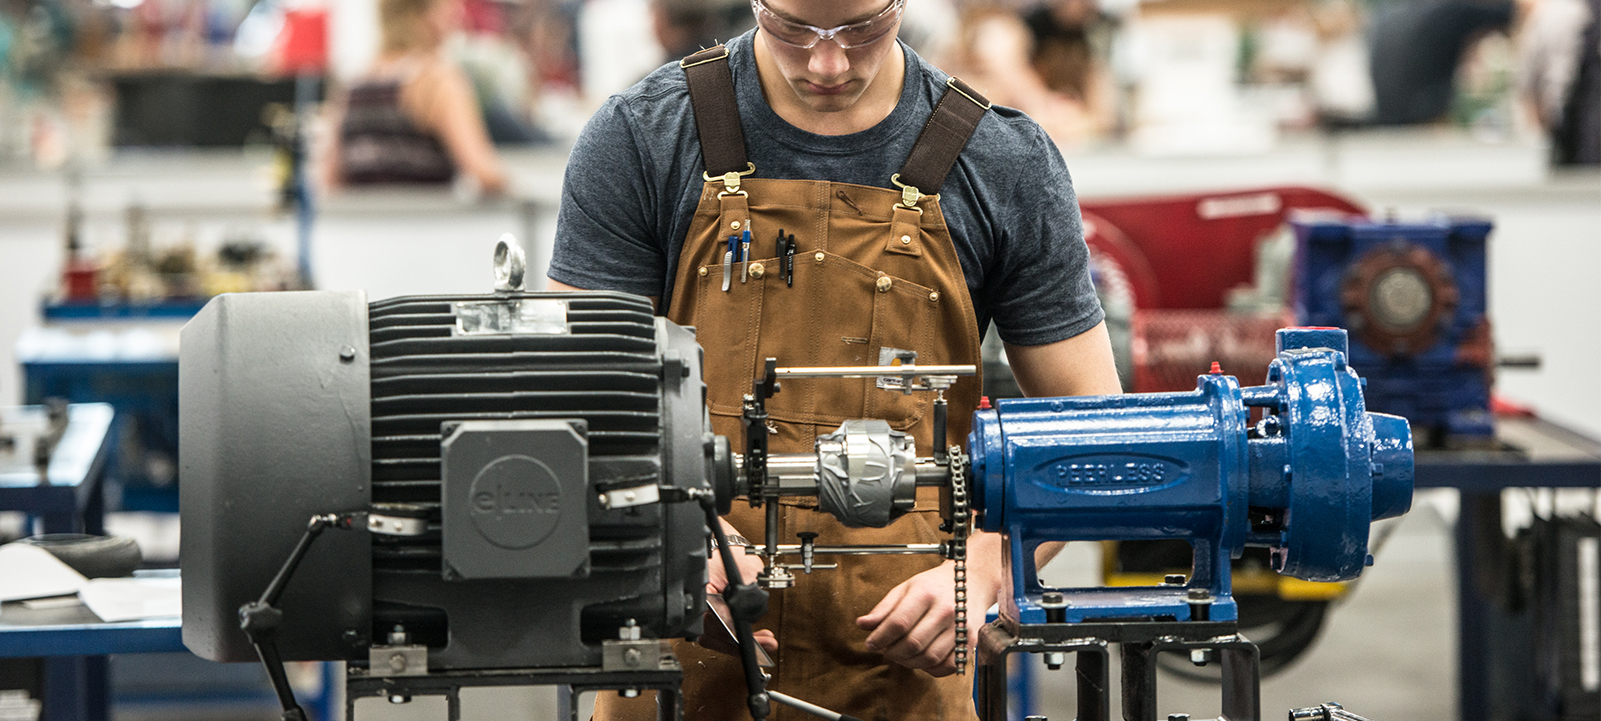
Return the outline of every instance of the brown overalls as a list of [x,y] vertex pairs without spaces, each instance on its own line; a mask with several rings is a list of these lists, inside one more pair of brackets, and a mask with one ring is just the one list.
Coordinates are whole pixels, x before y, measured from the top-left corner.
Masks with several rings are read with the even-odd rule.
[[[883,188],[819,181],[728,177],[725,172],[748,167],[725,51],[719,47],[685,58],[709,178],[683,245],[668,314],[675,323],[695,326],[705,353],[707,402],[715,432],[741,444],[741,402],[764,358],[775,357],[780,367],[880,365],[883,349],[915,350],[917,364],[980,364],[976,319],[958,258],[934,195],[905,206],[914,195]],[[756,627],[772,629],[779,643],[771,689],[868,721],[911,719],[927,721],[974,719],[970,675],[938,679],[893,663],[865,648],[866,633],[854,625],[896,585],[941,563],[935,556],[849,556],[818,559],[840,567],[798,576],[794,588],[772,591],[769,612]],[[915,437],[918,456],[933,455],[931,394],[880,390],[873,379],[790,379],[768,403],[772,453],[811,452],[815,438],[854,418],[883,419]],[[907,184],[936,190],[989,103],[954,80],[921,135],[899,179]],[[794,543],[798,532],[814,531],[825,545],[933,543],[949,538],[938,531],[937,493],[919,493],[918,510],[883,529],[849,529],[804,502],[784,503],[779,542]],[[685,716],[688,721],[749,719],[739,659],[680,641],[674,647],[684,666]],[[978,377],[963,378],[946,395],[950,405],[949,443],[963,443],[982,390]],[[656,704],[648,697],[626,700],[607,693],[597,700],[596,720],[656,719]],[[722,291],[726,239],[748,228],[753,235],[748,276],[741,282],[741,264],[736,264],[730,290]],[[727,519],[749,539],[762,539],[763,512],[737,500]],[[791,286],[775,253],[780,228],[796,238]],[[773,703],[773,720],[811,721],[813,717]]]

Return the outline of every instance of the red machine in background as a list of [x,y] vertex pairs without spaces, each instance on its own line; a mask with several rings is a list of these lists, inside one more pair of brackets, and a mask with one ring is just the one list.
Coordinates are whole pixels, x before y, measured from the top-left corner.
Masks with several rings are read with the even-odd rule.
[[1296,324],[1286,301],[1294,241],[1286,222],[1290,213],[1367,214],[1365,207],[1339,195],[1310,188],[1284,187],[1228,192],[1081,202],[1086,238],[1092,257],[1092,272],[1100,289],[1125,389],[1132,392],[1192,391],[1196,376],[1207,372],[1215,360],[1225,370],[1265,367],[1274,357],[1274,330]]

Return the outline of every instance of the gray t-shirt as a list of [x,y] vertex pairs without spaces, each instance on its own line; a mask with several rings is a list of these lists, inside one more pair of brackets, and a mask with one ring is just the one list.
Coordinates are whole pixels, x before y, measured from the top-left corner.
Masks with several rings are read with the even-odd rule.
[[[982,119],[940,190],[939,200],[974,305],[981,334],[993,317],[1003,340],[1017,345],[1042,345],[1070,338],[1095,326],[1104,317],[1090,280],[1080,212],[1065,162],[1038,124],[1019,111],[996,105]],[[668,63],[623,93],[612,96],[588,122],[572,151],[567,167],[549,278],[580,288],[622,291],[661,298],[665,312],[680,251],[700,197],[704,167],[684,73],[676,63]],[[889,116],[870,129],[838,137],[805,132],[780,118],[765,101],[756,73],[752,31],[727,43],[748,156],[762,178],[823,180],[889,188],[942,92],[948,76],[905,46],[906,76],[901,98]]]

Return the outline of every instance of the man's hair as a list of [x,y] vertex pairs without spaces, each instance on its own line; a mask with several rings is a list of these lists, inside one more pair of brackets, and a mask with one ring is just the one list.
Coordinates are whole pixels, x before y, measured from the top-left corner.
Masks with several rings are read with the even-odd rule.
[[382,52],[403,52],[417,49],[427,44],[425,16],[444,0],[379,0],[379,21]]

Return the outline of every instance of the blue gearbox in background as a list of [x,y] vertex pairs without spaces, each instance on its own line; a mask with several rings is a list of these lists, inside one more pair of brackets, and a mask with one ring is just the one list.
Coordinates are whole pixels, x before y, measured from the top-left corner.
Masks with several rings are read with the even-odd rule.
[[1366,394],[1369,409],[1407,417],[1424,445],[1487,441],[1494,435],[1489,396],[1494,372],[1491,334],[1486,309],[1486,242],[1492,223],[1479,219],[1437,218],[1429,222],[1403,223],[1361,219],[1294,222],[1298,241],[1294,302],[1299,321],[1306,325],[1343,327],[1353,335],[1349,361],[1369,383]]
[[[1008,546],[1007,593],[1001,598],[1001,616],[1026,624],[1048,622],[1041,595],[1052,590],[1050,620],[1070,622],[1123,619],[1194,621],[1191,601],[1198,597],[1210,601],[1209,620],[1235,620],[1238,614],[1231,594],[1229,563],[1247,545],[1271,547],[1274,570],[1304,580],[1333,581],[1355,578],[1371,559],[1367,552],[1370,522],[1403,514],[1411,504],[1413,467],[1411,435],[1405,418],[1366,412],[1359,377],[1347,364],[1345,331],[1338,329],[1288,329],[1278,331],[1278,351],[1263,386],[1242,388],[1234,377],[1216,373],[1199,377],[1196,391],[1107,396],[999,400],[994,409],[976,411],[969,441],[974,503],[983,530],[1003,533]],[[1037,578],[1033,550],[1047,541],[1186,539],[1194,549],[1193,571],[1184,584],[1130,588],[1044,589]],[[1261,420],[1251,425],[1252,408],[1263,409]]]

